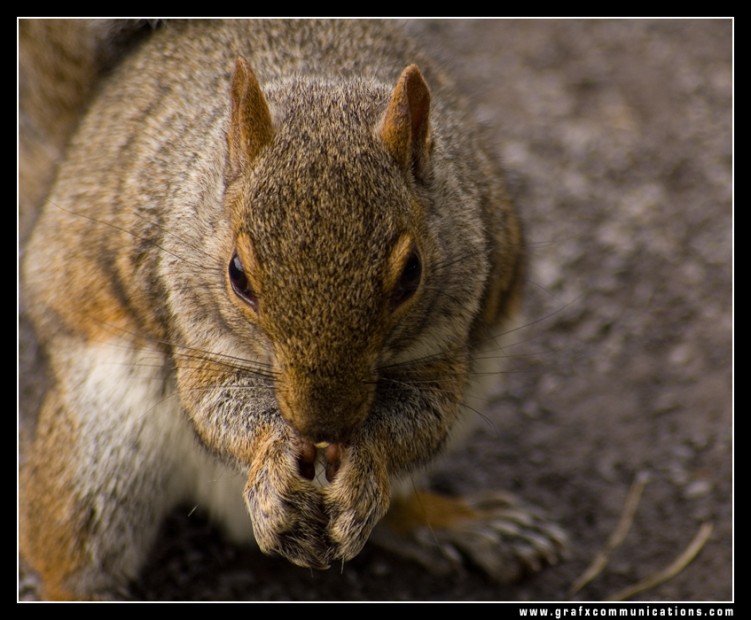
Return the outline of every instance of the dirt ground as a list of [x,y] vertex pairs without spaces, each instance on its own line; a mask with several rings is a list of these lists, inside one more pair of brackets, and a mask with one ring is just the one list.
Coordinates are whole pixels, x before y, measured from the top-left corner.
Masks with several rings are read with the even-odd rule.
[[[148,600],[240,600],[547,601],[602,600],[668,567],[689,545],[705,523],[712,526],[711,535],[695,559],[671,579],[633,597],[639,601],[727,601],[733,599],[732,146],[733,24],[727,20],[589,21],[443,20],[408,24],[409,29],[446,64],[488,128],[509,175],[512,191],[525,221],[532,258],[525,309],[526,321],[509,350],[509,371],[482,428],[462,453],[451,458],[435,481],[459,493],[504,487],[553,514],[572,538],[568,559],[517,585],[499,587],[471,570],[449,577],[434,577],[419,567],[371,545],[340,570],[313,573],[226,543],[215,529],[199,517],[180,510],[165,524],[163,537],[134,593]],[[602,573],[576,595],[570,586],[604,546],[620,520],[630,485],[641,475],[647,479],[630,531]],[[20,334],[21,421],[36,398],[37,351],[23,319]],[[33,600],[36,594],[33,576],[21,571],[19,599]]]

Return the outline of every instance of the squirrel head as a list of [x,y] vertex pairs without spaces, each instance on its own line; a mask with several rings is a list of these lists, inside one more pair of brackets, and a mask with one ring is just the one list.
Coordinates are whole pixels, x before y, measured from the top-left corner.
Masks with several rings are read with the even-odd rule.
[[363,82],[355,87],[291,80],[264,93],[248,63],[241,58],[237,60],[231,86],[225,181],[225,204],[232,226],[234,245],[227,259],[227,293],[252,330],[262,332],[270,349],[277,402],[286,421],[304,438],[313,442],[344,443],[365,420],[375,397],[378,365],[410,338],[411,328],[425,320],[430,301],[423,282],[437,255],[426,224],[425,186],[431,182],[430,92],[417,66],[407,66],[392,91]]

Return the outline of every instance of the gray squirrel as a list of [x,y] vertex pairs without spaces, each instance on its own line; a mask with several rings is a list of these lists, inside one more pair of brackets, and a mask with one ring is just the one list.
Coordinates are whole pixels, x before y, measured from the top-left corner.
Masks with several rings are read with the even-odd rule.
[[[52,382],[20,468],[20,550],[51,599],[105,598],[137,575],[168,511],[190,500],[222,524],[229,536],[306,567],[321,568],[356,557],[373,531],[375,540],[433,566],[457,561],[440,550],[450,544],[500,581],[559,559],[566,540],[558,528],[499,493],[473,498],[446,497],[415,486],[427,464],[467,431],[473,417],[462,404],[481,396],[498,377],[490,355],[518,308],[524,276],[524,247],[520,223],[505,190],[502,174],[452,84],[397,26],[387,21],[188,20],[163,22],[115,55],[119,26],[100,22],[49,22],[40,26],[57,36],[21,38],[21,207],[47,197],[24,252],[22,282],[26,304],[51,366]],[[83,35],[92,41],[64,81],[73,93],[59,96],[54,84],[66,55],[37,49],[51,44],[74,47]],[[42,94],[31,87],[36,78],[46,85]],[[26,125],[38,129],[30,138],[23,136]],[[35,148],[47,138],[56,149]]]

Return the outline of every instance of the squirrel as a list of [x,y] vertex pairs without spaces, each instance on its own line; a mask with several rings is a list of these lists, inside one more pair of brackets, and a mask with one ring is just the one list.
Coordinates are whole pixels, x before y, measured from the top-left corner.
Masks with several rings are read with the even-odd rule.
[[[52,599],[105,599],[136,578],[166,514],[188,500],[205,510],[235,541],[255,541],[263,553],[281,555],[296,565],[321,569],[357,556],[369,538],[436,569],[468,559],[497,580],[507,581],[561,558],[566,538],[557,526],[501,492],[466,498],[442,496],[417,485],[427,467],[468,431],[476,401],[498,378],[485,367],[520,305],[526,258],[520,220],[510,201],[499,166],[450,80],[394,22],[370,20],[166,20],[115,56],[89,63],[64,120],[44,111],[42,96],[20,115],[57,124],[55,156],[39,169],[41,188],[29,187],[31,204],[54,178],[24,251],[21,275],[25,305],[48,358],[52,379],[28,446],[23,446],[19,477],[19,545],[21,557],[40,578],[44,597]],[[60,40],[74,41],[84,32],[114,32],[85,23]],[[35,78],[33,61],[21,65],[22,88]],[[21,45],[44,46],[49,39],[21,37]],[[65,71],[43,70],[35,77],[53,81]],[[66,30],[71,24],[51,21],[44,28]],[[22,167],[33,186],[35,166]]]

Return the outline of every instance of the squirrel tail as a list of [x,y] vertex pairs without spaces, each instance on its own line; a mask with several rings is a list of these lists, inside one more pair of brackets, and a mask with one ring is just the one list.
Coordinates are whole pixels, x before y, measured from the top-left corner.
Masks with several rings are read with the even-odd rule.
[[122,57],[159,24],[152,20],[131,20],[21,19],[18,26],[19,44],[19,229],[22,240],[29,233],[38,211],[50,188],[60,156],[100,79],[120,61]]

